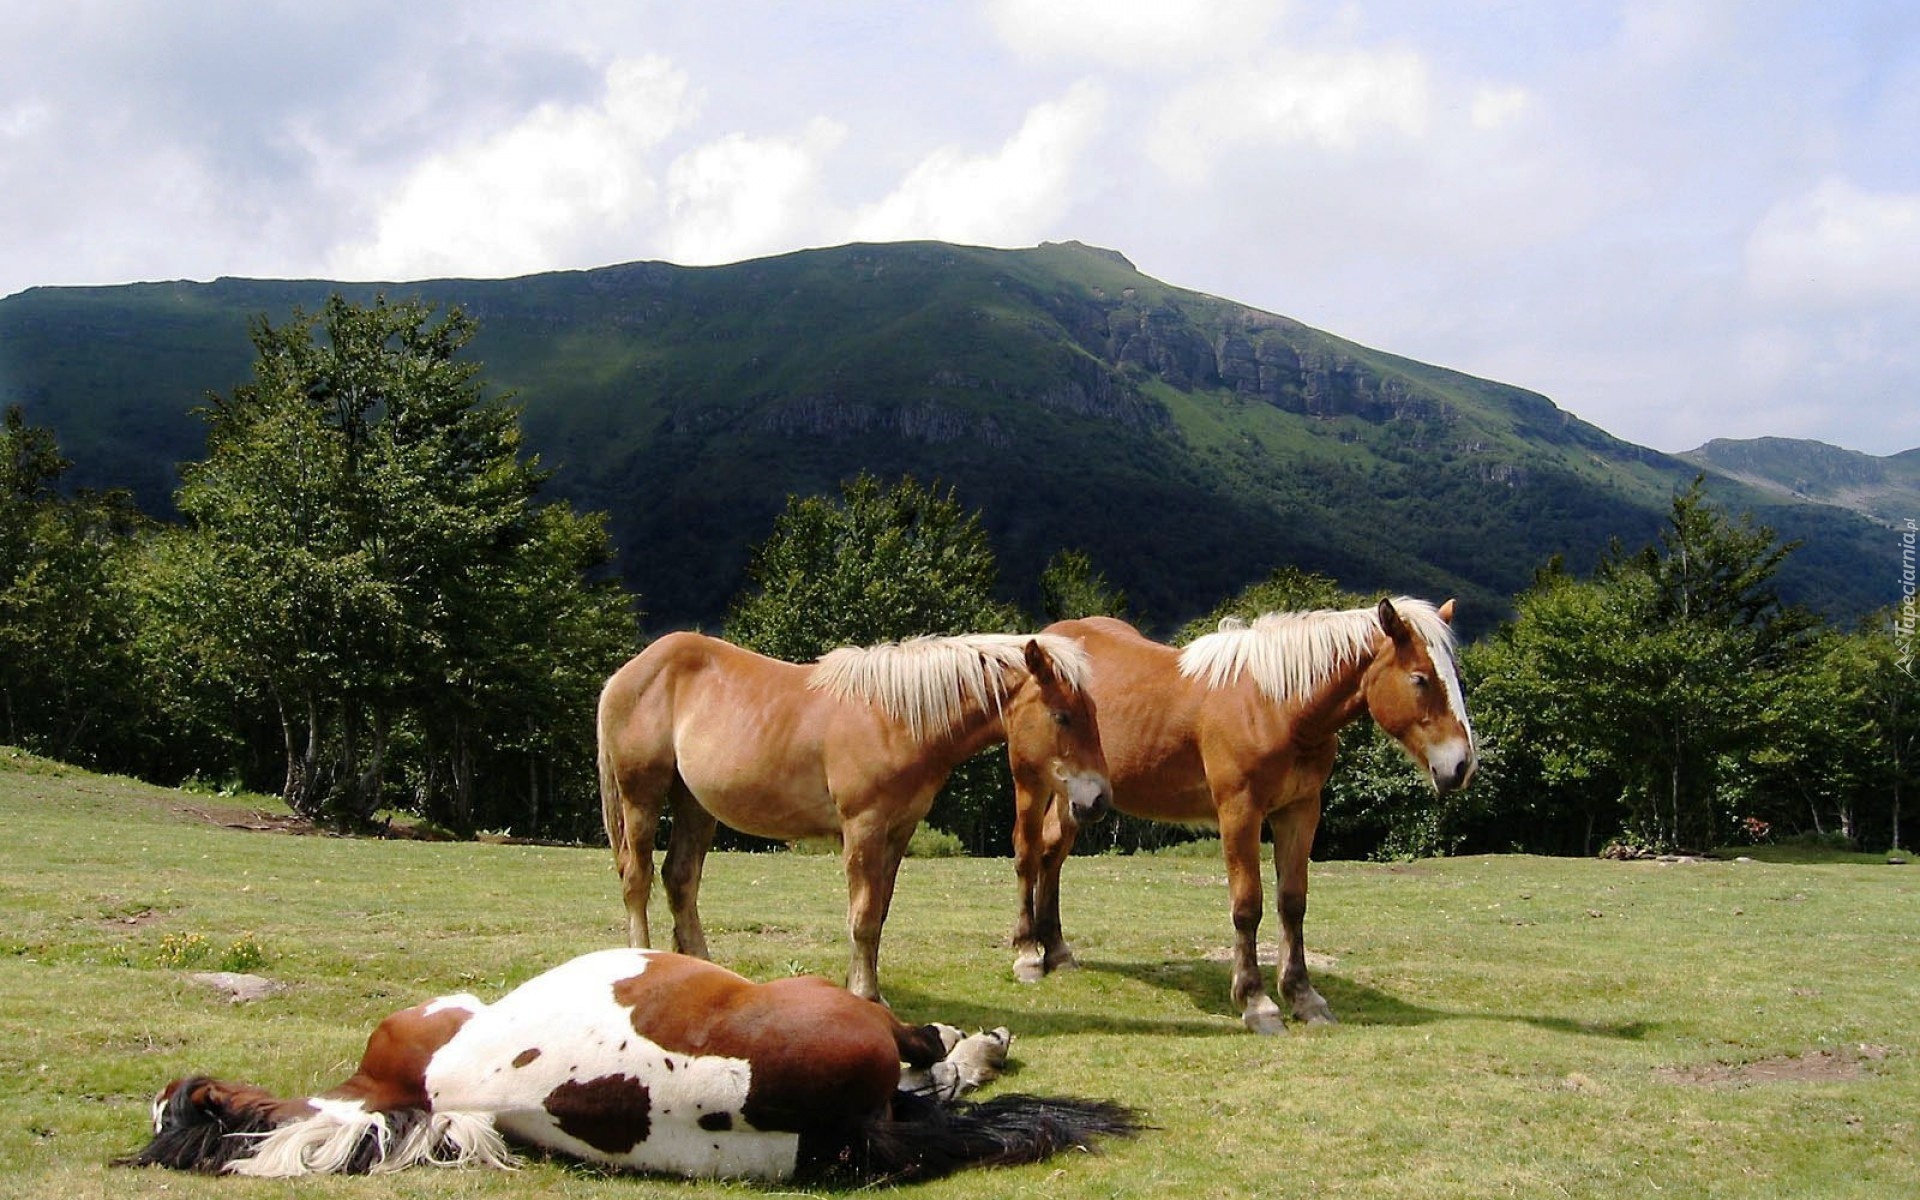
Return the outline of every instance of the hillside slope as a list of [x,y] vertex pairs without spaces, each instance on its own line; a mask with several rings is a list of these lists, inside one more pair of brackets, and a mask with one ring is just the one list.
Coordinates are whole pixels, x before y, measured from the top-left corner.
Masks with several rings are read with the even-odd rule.
[[1706,469],[1775,494],[1851,510],[1888,525],[1920,516],[1920,448],[1882,458],[1810,440],[1779,438],[1716,439],[1679,457]]
[[[1350,587],[1460,596],[1472,628],[1491,622],[1549,554],[1583,570],[1613,536],[1634,545],[1650,537],[1695,466],[1619,440],[1529,392],[1362,347],[1288,319],[1150,279],[1118,254],[1069,242],[1014,251],[912,243],[846,246],[706,269],[646,263],[494,281],[446,280],[388,286],[240,280],[32,290],[0,301],[0,397],[57,431],[80,485],[132,487],[145,507],[165,512],[177,462],[202,456],[202,432],[192,407],[246,378],[249,317],[280,321],[336,291],[362,301],[379,292],[462,306],[481,323],[473,348],[491,383],[515,395],[530,444],[555,471],[553,494],[610,514],[626,578],[643,596],[651,627],[716,623],[787,494],[827,492],[858,470],[942,480],[984,514],[1012,597],[1030,602],[1038,569],[1061,546],[1083,548],[1159,627],[1173,625],[1283,562],[1328,572]],[[1723,499],[1808,542],[1786,579],[1790,592],[1838,614],[1875,603],[1860,579],[1871,527],[1856,516],[1725,483]]]

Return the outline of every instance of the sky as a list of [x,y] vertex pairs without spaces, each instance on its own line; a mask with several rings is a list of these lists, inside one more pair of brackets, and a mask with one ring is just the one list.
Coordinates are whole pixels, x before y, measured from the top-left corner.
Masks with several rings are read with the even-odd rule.
[[0,297],[32,287],[235,276],[375,280],[506,276],[651,259],[701,266],[848,242],[929,238],[1009,248],[1070,239],[1120,250],[1150,276],[1286,315],[1360,343],[1531,389],[1627,441],[1678,452],[1715,437],[1803,436],[1882,456],[1920,445],[1920,7],[1909,0],[1351,0],[816,0],[334,1],[0,0]]

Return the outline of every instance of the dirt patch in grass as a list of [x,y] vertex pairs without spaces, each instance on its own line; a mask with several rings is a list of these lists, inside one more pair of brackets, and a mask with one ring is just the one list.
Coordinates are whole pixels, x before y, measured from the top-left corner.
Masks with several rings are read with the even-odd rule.
[[[1304,952],[1306,965],[1311,970],[1330,970],[1338,967],[1339,959],[1335,956],[1308,950]],[[1280,961],[1279,948],[1276,943],[1261,943],[1257,949],[1257,962],[1264,966],[1278,966]],[[1231,946],[1219,946],[1207,950],[1203,956],[1208,962],[1229,963],[1234,962],[1235,952]]]
[[291,814],[231,808],[202,807],[197,805],[180,804],[172,807],[176,813],[224,828],[249,831],[310,835],[319,832],[311,822]]
[[1710,1087],[1741,1087],[1765,1084],[1847,1082],[1861,1078],[1865,1070],[1864,1064],[1884,1060],[1890,1052],[1888,1046],[1864,1045],[1838,1050],[1820,1049],[1793,1055],[1782,1055],[1743,1064],[1715,1063],[1657,1068],[1655,1074],[1664,1081],[1684,1085]]

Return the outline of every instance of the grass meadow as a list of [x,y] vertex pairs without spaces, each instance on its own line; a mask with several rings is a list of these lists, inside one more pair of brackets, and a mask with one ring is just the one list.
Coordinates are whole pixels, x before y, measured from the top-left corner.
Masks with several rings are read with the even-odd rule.
[[[1344,1023],[1264,1040],[1245,1033],[1228,1007],[1224,873],[1206,856],[1075,859],[1064,881],[1067,922],[1084,968],[1027,988],[1011,980],[1012,869],[1008,860],[909,860],[883,945],[883,986],[906,1018],[1013,1028],[1015,1072],[997,1088],[1121,1098],[1157,1126],[1137,1139],[1033,1167],[970,1173],[911,1189],[920,1196],[1175,1197],[1907,1197],[1920,1173],[1920,869],[1872,859],[1661,864],[1504,857],[1315,866],[1308,934],[1318,985]],[[694,1197],[771,1194],[765,1187],[612,1176],[543,1161],[515,1173],[419,1170],[394,1176],[274,1182],[109,1168],[108,1160],[143,1143],[150,1095],[169,1077],[200,1070],[303,1094],[343,1079],[379,1017],[432,995],[466,989],[489,998],[565,958],[622,940],[615,884],[605,850],[299,836],[277,830],[272,800],[203,796],[86,774],[0,748],[0,1197]],[[717,959],[751,976],[844,971],[843,887],[832,856],[732,854],[710,861],[702,905]],[[224,967],[251,969],[280,985],[268,999],[236,1005],[187,976]]]

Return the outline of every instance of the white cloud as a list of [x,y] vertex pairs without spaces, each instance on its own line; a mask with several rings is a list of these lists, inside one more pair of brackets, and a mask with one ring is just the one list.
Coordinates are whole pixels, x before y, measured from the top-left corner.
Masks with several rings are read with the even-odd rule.
[[1867,191],[1842,178],[1831,177],[1804,194],[1779,201],[1756,225],[1745,246],[1745,266],[1748,283],[1756,295],[1768,300],[1856,304],[1868,301],[1898,299],[1920,300],[1920,193],[1884,193]]
[[815,118],[799,137],[753,137],[735,132],[676,158],[667,174],[667,227],[663,241],[667,258],[687,265],[711,265],[785,251],[816,236],[823,226],[822,215],[828,205],[823,184],[825,158],[846,138],[846,126],[825,118]]
[[11,139],[23,139],[40,131],[51,123],[52,109],[44,100],[34,97],[0,108],[0,138]]
[[1177,69],[1199,62],[1235,56],[1264,40],[1285,7],[1276,0],[1184,0],[1180,3],[1152,0],[991,0],[985,5],[989,23],[1007,46],[1030,60],[1063,57],[1087,59],[1122,68]]
[[1534,105],[1534,96],[1528,89],[1518,86],[1482,85],[1475,90],[1470,105],[1470,117],[1474,128],[1491,131],[1511,126],[1527,117]]
[[1284,53],[1260,65],[1208,77],[1176,93],[1164,104],[1149,130],[1146,150],[1151,159],[1171,176],[1191,182],[1202,180],[1219,158],[1239,152],[1301,146],[1347,153],[1381,134],[1397,140],[1416,137],[1428,126],[1432,91],[1425,59],[1409,50]]
[[954,146],[941,147],[926,156],[888,196],[857,211],[852,223],[853,236],[861,240],[934,239],[995,245],[1029,244],[1047,235],[1072,201],[1076,166],[1085,148],[1103,124],[1107,101],[1104,90],[1083,81],[1060,98],[1031,108],[1020,127],[996,152],[971,156]]
[[658,187],[648,155],[690,119],[693,107],[685,74],[661,58],[615,60],[606,70],[603,93],[596,103],[579,105],[542,104],[513,126],[480,141],[426,157],[379,209],[372,237],[336,252],[332,269],[347,278],[410,278],[443,273],[502,275],[600,264],[657,209]]

